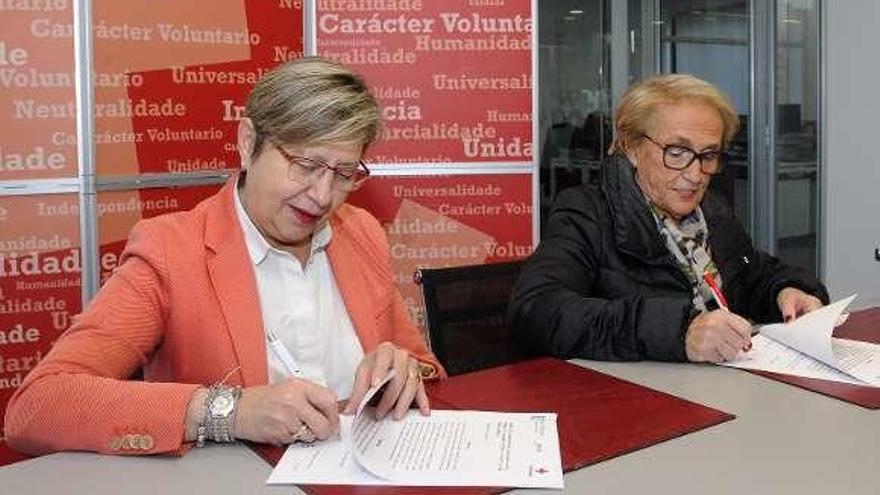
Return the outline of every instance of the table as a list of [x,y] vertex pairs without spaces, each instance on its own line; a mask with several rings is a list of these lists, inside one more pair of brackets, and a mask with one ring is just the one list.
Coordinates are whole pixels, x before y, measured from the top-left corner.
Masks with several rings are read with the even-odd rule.
[[[744,492],[804,495],[838,493],[854,494],[880,494],[880,411],[869,410],[742,371],[707,365],[643,362],[637,363],[613,363],[573,360],[578,364],[735,414],[737,419],[567,474],[565,493],[701,494],[706,493],[740,495]],[[294,488],[264,486],[270,467],[244,446],[212,446],[191,452],[182,458],[128,458],[75,453],[56,454],[0,468],[0,492],[12,494],[88,493],[97,495],[176,494],[210,493],[214,495],[300,493]],[[560,493],[552,490],[514,490],[513,494]]]

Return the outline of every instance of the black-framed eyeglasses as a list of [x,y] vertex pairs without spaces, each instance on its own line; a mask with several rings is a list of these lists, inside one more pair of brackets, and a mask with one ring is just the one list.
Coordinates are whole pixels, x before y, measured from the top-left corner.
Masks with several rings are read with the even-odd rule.
[[665,167],[675,170],[683,170],[689,167],[695,160],[699,160],[701,172],[708,175],[716,175],[722,172],[725,155],[724,151],[718,150],[711,150],[702,152],[698,152],[686,146],[674,144],[661,144],[646,134],[642,134],[643,137],[660,148],[663,152],[663,163]]
[[295,155],[287,151],[278,143],[271,139],[267,139],[289,163],[287,178],[292,181],[312,184],[317,181],[325,170],[333,172],[333,187],[346,191],[354,190],[363,184],[371,173],[363,159],[353,163],[340,163],[334,166],[321,160]]

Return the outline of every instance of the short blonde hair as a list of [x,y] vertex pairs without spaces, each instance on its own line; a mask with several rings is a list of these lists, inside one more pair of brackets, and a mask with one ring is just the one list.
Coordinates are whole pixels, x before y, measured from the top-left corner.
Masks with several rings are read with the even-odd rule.
[[286,144],[308,146],[342,143],[360,143],[365,149],[377,138],[381,124],[381,114],[377,101],[362,78],[340,64],[318,57],[305,57],[287,62],[268,72],[255,86],[248,97],[245,114],[252,121],[257,134],[253,149],[253,155],[259,154],[266,138],[272,138]]
[[630,87],[622,97],[616,109],[614,122],[615,134],[609,153],[625,154],[630,147],[648,132],[658,107],[662,105],[675,104],[688,101],[700,102],[716,109],[723,124],[723,145],[727,146],[739,130],[739,118],[729,98],[718,88],[710,83],[689,74],[663,74],[653,76]]

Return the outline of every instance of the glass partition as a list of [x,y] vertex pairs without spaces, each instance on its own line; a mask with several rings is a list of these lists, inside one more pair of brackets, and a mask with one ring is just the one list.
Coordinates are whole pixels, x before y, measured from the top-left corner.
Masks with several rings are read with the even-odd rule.
[[819,165],[818,134],[819,124],[819,12],[816,0],[782,0],[777,3],[775,48],[775,156],[776,160],[775,209],[775,234],[778,255],[790,263],[800,266],[812,273],[817,273],[818,179]]
[[601,0],[578,0],[576,1],[542,2],[539,14],[539,106],[541,154],[540,158],[541,206],[543,222],[558,193],[566,188],[598,180],[601,164],[611,140],[611,117],[610,76],[608,55],[609,43],[608,4]]
[[741,128],[728,150],[731,156],[726,165],[724,173],[714,178],[711,187],[726,198],[747,230],[750,226],[751,208],[750,193],[749,130],[752,94],[750,44],[750,31],[751,13],[749,1],[741,0],[721,3],[715,0],[662,0],[660,4],[658,25],[660,29],[660,72],[693,74],[718,86],[730,97],[741,119]]

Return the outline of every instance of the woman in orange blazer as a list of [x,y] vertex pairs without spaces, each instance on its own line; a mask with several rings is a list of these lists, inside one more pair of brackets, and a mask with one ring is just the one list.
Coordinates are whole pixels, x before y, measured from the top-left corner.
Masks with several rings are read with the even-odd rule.
[[[286,63],[266,75],[252,91],[237,133],[243,171],[218,193],[189,211],[142,221],[133,229],[118,268],[96,297],[26,379],[7,406],[5,436],[11,447],[30,454],[72,449],[124,454],[174,453],[186,450],[191,442],[244,440],[280,444],[326,438],[338,428],[337,394],[308,374],[272,381],[269,370],[277,342],[267,343],[267,300],[298,306],[263,280],[277,273],[260,274],[254,254],[259,244],[305,270],[327,265],[322,277],[330,284],[327,294],[341,294],[341,302],[324,309],[337,322],[339,340],[321,343],[328,354],[351,350],[339,360],[350,375],[349,413],[369,388],[392,370],[396,371],[375,413],[400,418],[414,402],[425,415],[429,406],[421,379],[443,377],[445,373],[408,317],[390,272],[388,243],[378,222],[368,212],[343,203],[350,191],[360,186],[370,172],[359,158],[379,132],[379,107],[362,80],[341,66],[315,57]],[[127,379],[142,369],[144,381]],[[311,331],[323,339],[329,338],[318,328]]]

